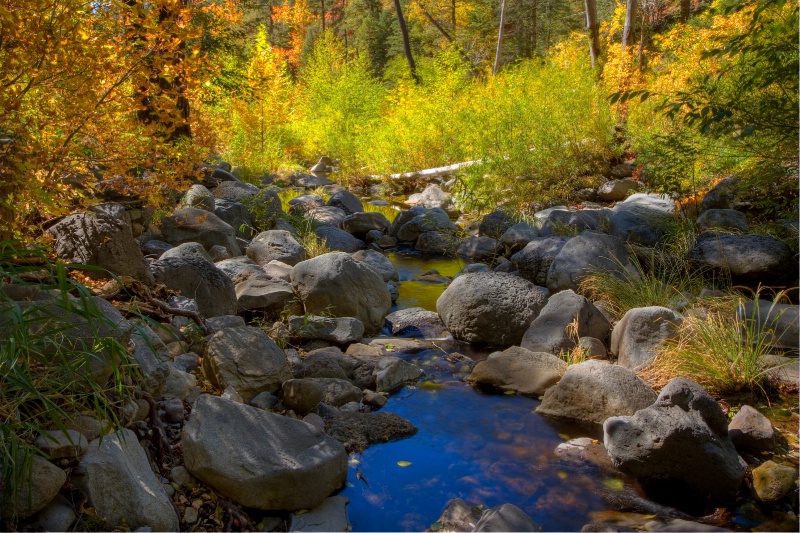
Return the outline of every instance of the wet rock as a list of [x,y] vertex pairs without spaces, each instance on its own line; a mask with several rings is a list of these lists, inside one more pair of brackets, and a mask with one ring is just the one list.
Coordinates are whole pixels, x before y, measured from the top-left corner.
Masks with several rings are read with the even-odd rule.
[[390,223],[383,213],[375,212],[358,212],[349,215],[337,224],[340,228],[357,237],[364,238],[369,231],[376,230],[382,232],[386,231],[390,227]]
[[[540,313],[529,326],[521,342],[521,346],[533,352],[545,352],[553,354],[557,354],[570,351],[575,347],[579,338],[585,336],[600,339],[607,338],[610,328],[609,322],[590,300],[569,290],[554,294],[548,301]],[[569,329],[573,323],[577,327],[574,332]]]
[[697,224],[699,229],[704,231],[714,229],[734,230],[739,232],[746,233],[749,229],[746,217],[744,213],[731,209],[710,209],[703,212],[697,219]]
[[197,242],[207,249],[215,245],[220,245],[226,248],[232,257],[241,255],[241,251],[235,237],[236,233],[235,229],[211,212],[191,207],[176,210],[172,216],[165,217],[161,224],[161,230],[165,241],[175,246],[187,242]]
[[638,181],[627,179],[615,179],[607,182],[600,186],[597,191],[601,200],[606,201],[616,201],[623,200],[627,197],[629,193],[637,191],[640,187],[640,185]]
[[282,383],[292,377],[283,352],[276,344],[259,329],[246,326],[221,330],[214,334],[208,341],[203,362],[203,368],[206,376],[215,387],[222,389],[232,386],[246,401],[263,391],[273,393],[279,390]]
[[340,191],[331,195],[326,205],[339,208],[347,215],[364,211],[362,204],[358,197],[348,191]]
[[35,445],[51,460],[64,458],[73,459],[83,456],[87,452],[88,441],[81,433],[75,430],[65,430],[64,432],[60,431],[47,431],[38,436],[35,441]]
[[[146,283],[152,283],[152,277],[147,268],[141,248],[134,238],[129,217],[124,216],[124,208],[118,204],[101,204],[88,209],[84,214],[72,214],[48,230],[55,239],[55,251],[58,257],[68,263],[76,263],[100,267],[118,275],[130,276]],[[86,275],[101,276],[100,272],[85,271]]]
[[31,455],[31,466],[29,470],[23,469],[15,497],[8,493],[4,494],[1,506],[3,518],[26,518],[35,514],[43,509],[58,495],[59,491],[66,481],[67,477],[64,471],[38,455]]
[[689,251],[689,257],[697,267],[719,274],[730,275],[734,283],[754,284],[760,282],[768,282],[772,286],[792,282],[793,260],[791,250],[786,244],[769,236],[752,234],[746,235],[726,235],[710,233],[704,233],[698,239],[696,245]]
[[417,428],[407,420],[393,413],[380,412],[376,413],[340,412],[329,422],[327,433],[343,445],[348,453],[361,452],[372,444],[382,443],[409,437],[417,433]]
[[123,429],[116,433],[91,442],[87,453],[81,461],[78,469],[73,476],[73,483],[84,492],[100,518],[113,525],[120,525],[124,519],[129,528],[150,527],[156,531],[179,531],[179,519],[163,487],[153,472],[146,454],[133,431]]
[[360,403],[362,399],[362,393],[360,388],[349,381],[345,379],[329,378],[308,378],[315,381],[321,385],[323,389],[323,402],[328,405],[335,407],[340,407],[350,402]]
[[191,296],[196,301],[200,314],[207,317],[236,314],[238,306],[234,286],[230,279],[220,270],[211,263],[198,257],[184,257],[180,258],[170,258],[153,262],[150,267],[156,282],[164,284],[171,289],[180,291],[184,295]]
[[245,506],[266,510],[295,510],[312,508],[318,505],[344,482],[347,476],[347,457],[344,449],[338,442],[304,422],[203,394],[195,403],[192,413],[182,432],[182,439],[185,465],[191,474],[233,500]]
[[440,516],[438,521],[446,531],[459,532],[471,532],[482,515],[482,511],[476,506],[472,506],[460,498],[455,498],[450,500]]
[[656,394],[643,380],[627,369],[596,360],[590,360],[579,364],[570,366],[559,382],[545,392],[544,397],[536,412],[542,415],[601,424],[610,416],[631,415],[642,409],[651,405],[656,399]]
[[214,201],[214,196],[209,189],[199,183],[191,186],[181,199],[178,206],[179,210],[188,207],[201,209],[209,212],[213,212],[215,208]]
[[460,257],[475,261],[482,261],[491,262],[502,252],[503,248],[500,242],[491,237],[482,236],[484,237],[469,237],[458,246],[457,255]]
[[301,415],[308,413],[314,410],[323,398],[323,388],[319,383],[309,379],[289,379],[283,383],[281,391],[281,403],[288,409],[290,409]]
[[539,286],[543,287],[547,285],[547,274],[553,261],[571,237],[544,237],[531,240],[522,250],[512,255],[511,259],[512,265],[519,273],[521,277]]
[[379,408],[384,406],[388,401],[385,395],[372,391],[366,388],[363,392],[363,404],[373,406]]
[[521,509],[509,503],[494,507],[486,511],[474,528],[473,532],[538,532],[542,531],[541,527],[537,524],[526,514]]
[[638,371],[650,365],[656,354],[666,341],[676,338],[678,334],[678,329],[684,318],[674,311],[664,307],[652,306],[632,309],[626,312],[620,321],[614,327],[611,338],[611,352],[616,355],[620,366],[634,371]]
[[560,459],[576,463],[584,463],[588,462],[599,466],[604,472],[609,473],[619,474],[609,458],[604,446],[601,442],[587,437],[583,437],[569,440],[558,445],[553,453]]
[[372,269],[382,277],[385,282],[394,281],[399,281],[399,275],[396,269],[389,259],[382,253],[372,250],[360,250],[350,255],[358,261],[363,263]]
[[489,272],[460,275],[450,284],[437,301],[437,310],[446,328],[456,339],[470,342],[506,346],[519,344],[525,332],[547,302],[544,290],[523,279],[510,274]]
[[424,371],[415,365],[396,357],[383,357],[376,364],[373,371],[377,392],[394,392],[403,387],[405,383],[415,381],[424,376]]
[[349,233],[337,227],[329,225],[321,225],[314,231],[319,240],[324,240],[328,250],[349,253],[354,253],[363,247],[364,243],[360,240]]
[[345,506],[349,503],[349,499],[344,496],[338,495],[327,498],[318,506],[303,514],[291,514],[290,521],[289,532],[344,532],[349,530],[349,525]]
[[402,337],[408,337],[426,339],[440,339],[446,337],[448,333],[441,319],[437,313],[426,310],[420,307],[413,307],[399,310],[389,314],[386,318],[387,324],[393,336]]
[[775,434],[773,426],[769,419],[755,409],[748,405],[744,405],[733,418],[728,426],[728,433],[731,440],[737,449],[746,448],[761,450],[773,450],[775,443]]
[[364,333],[364,326],[359,320],[351,317],[335,318],[312,316],[289,316],[289,328],[292,335],[304,339],[318,339],[341,344],[347,344],[360,341]]
[[270,230],[261,233],[254,238],[247,249],[247,256],[256,263],[263,266],[274,260],[280,261],[293,266],[306,259],[306,250],[294,238],[288,231],[280,230]]
[[298,263],[293,269],[291,275],[293,287],[300,297],[305,307],[306,313],[317,314],[325,313],[337,317],[354,317],[363,322],[367,335],[379,331],[391,306],[391,297],[383,279],[369,267],[355,260],[346,253],[334,252]]
[[600,270],[612,273],[620,277],[626,276],[634,278],[638,275],[630,260],[627,248],[621,240],[612,236],[590,231],[586,231],[572,238],[565,244],[551,264],[547,276],[547,288],[554,293],[566,289],[578,290],[580,283],[587,274],[594,271]]
[[491,354],[486,360],[477,363],[467,379],[468,382],[492,389],[503,391],[515,391],[522,395],[538,397],[560,380],[567,368],[567,364],[559,358],[547,353],[533,352],[517,346],[512,346],[504,351]]
[[685,378],[675,378],[663,389],[655,403],[631,416],[614,416],[604,422],[604,443],[613,462],[621,470],[639,480],[652,496],[670,501],[678,500],[681,504],[704,502],[714,505],[733,497],[737,492],[745,473],[745,469],[729,437],[726,417],[716,402],[701,386]]
[[798,477],[798,472],[796,467],[787,466],[778,464],[772,461],[767,461],[762,464],[753,470],[753,487],[759,501],[766,503],[774,503],[779,501],[785,497],[790,491],[796,488]]

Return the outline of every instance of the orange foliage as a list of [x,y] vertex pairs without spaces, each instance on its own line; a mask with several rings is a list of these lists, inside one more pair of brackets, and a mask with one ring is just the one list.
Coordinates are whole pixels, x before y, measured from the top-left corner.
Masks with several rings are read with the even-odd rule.
[[286,24],[289,28],[289,39],[290,49],[280,50],[292,70],[296,72],[300,64],[300,58],[309,27],[316,17],[311,11],[306,0],[295,0],[291,6],[287,0],[284,4],[275,8],[273,15],[275,22],[280,22]]

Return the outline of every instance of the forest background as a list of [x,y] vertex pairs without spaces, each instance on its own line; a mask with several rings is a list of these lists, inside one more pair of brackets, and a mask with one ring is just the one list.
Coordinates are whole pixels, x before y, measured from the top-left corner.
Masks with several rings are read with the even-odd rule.
[[158,204],[202,172],[199,164],[219,155],[239,168],[244,179],[257,183],[264,174],[306,167],[324,153],[338,161],[337,181],[353,186],[375,177],[468,161],[482,162],[459,171],[453,186],[463,207],[480,213],[500,205],[523,212],[570,199],[578,189],[597,185],[611,164],[635,158],[636,174],[650,189],[688,198],[734,172],[744,180],[743,195],[759,216],[796,216],[798,160],[798,3],[779,0],[221,0],[1,0],[0,5],[0,239],[38,233],[42,224],[92,200],[98,189],[113,189]]

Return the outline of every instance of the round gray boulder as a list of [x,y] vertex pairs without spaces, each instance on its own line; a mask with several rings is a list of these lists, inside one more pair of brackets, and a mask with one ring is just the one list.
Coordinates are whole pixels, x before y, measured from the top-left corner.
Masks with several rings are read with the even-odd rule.
[[[553,295],[548,301],[537,318],[533,321],[522,339],[521,346],[531,351],[557,354],[570,351],[576,346],[580,337],[592,337],[602,340],[607,338],[610,328],[610,324],[603,314],[586,298],[570,290],[566,290]],[[567,330],[574,321],[577,325],[577,329],[574,333]]]
[[504,351],[491,354],[487,359],[478,363],[467,378],[468,382],[479,386],[502,391],[515,391],[522,395],[538,397],[560,380],[567,368],[567,364],[561,359],[551,354],[539,352],[533,352],[517,346],[512,346]]
[[566,243],[551,264],[547,276],[547,288],[553,293],[568,289],[577,290],[581,282],[586,275],[595,271],[606,271],[621,276],[637,277],[638,275],[630,260],[629,254],[623,241],[613,236],[591,231],[586,231],[572,238]]
[[616,354],[619,366],[635,371],[639,371],[649,365],[665,342],[677,337],[679,325],[683,322],[683,317],[674,311],[664,307],[652,306],[628,310],[614,327],[611,338],[611,352]]
[[268,230],[257,235],[252,241],[247,249],[247,256],[258,264],[264,266],[274,259],[290,265],[294,265],[306,259],[306,251],[304,247],[298,243],[288,231],[282,230]]
[[152,263],[150,268],[156,282],[162,283],[171,289],[180,291],[184,295],[192,298],[196,301],[200,314],[207,318],[216,316],[237,314],[237,303],[234,285],[228,276],[213,264],[199,257],[191,257],[170,258],[159,260]]

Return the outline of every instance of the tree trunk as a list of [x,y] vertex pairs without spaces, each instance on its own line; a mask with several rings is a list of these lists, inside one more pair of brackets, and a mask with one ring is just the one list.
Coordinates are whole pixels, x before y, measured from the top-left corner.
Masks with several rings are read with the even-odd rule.
[[530,56],[532,57],[536,56],[537,46],[537,26],[538,22],[537,17],[537,0],[532,0],[531,19],[531,23],[532,27],[530,39],[531,48],[531,52]]
[[451,0],[451,22],[453,34],[455,37],[456,29],[456,0]]
[[411,49],[406,22],[401,9],[400,0],[394,0],[394,4],[403,42],[404,51],[412,77],[416,83],[421,82],[416,72],[416,68]]
[[589,33],[591,66],[593,70],[596,65],[599,53],[599,30],[597,14],[596,0],[585,0],[586,16],[587,29]]
[[646,19],[644,11],[642,13],[640,35],[640,40],[639,45],[638,56],[639,68],[640,72],[644,70],[644,62],[645,64],[644,55],[644,43],[645,39]]
[[322,32],[324,33],[326,29],[325,14],[325,1],[321,0],[321,20]]
[[624,52],[626,47],[632,44],[633,34],[633,26],[635,13],[637,4],[636,0],[626,0],[626,12],[623,32],[622,41],[622,51]]
[[681,10],[680,15],[680,20],[682,23],[686,23],[691,13],[691,0],[680,0],[680,6]]
[[495,76],[499,70],[499,66],[502,47],[503,30],[505,22],[505,18],[506,0],[502,0],[501,5],[500,18],[500,22],[498,31],[498,35],[495,60],[492,72],[492,75]]

